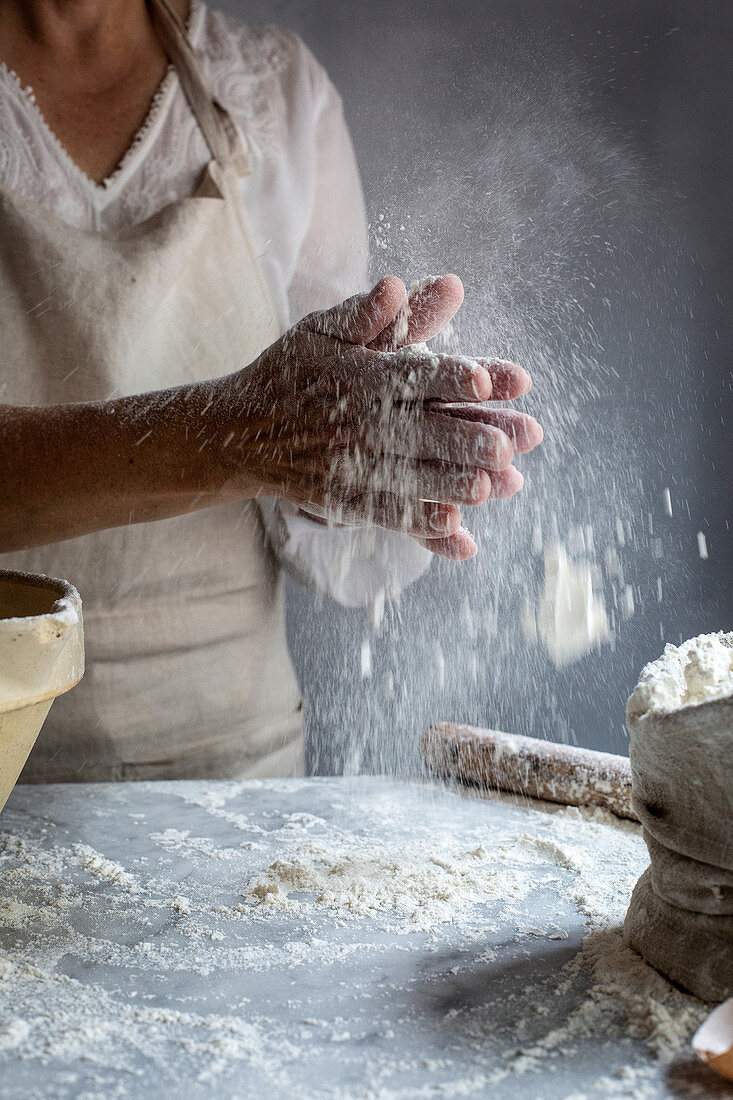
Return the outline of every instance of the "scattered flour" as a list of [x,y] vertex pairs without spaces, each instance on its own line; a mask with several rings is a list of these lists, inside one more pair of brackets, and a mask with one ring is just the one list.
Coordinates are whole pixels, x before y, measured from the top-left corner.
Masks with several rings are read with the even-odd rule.
[[19,1018],[8,1018],[0,1027],[0,1051],[6,1051],[15,1049],[23,1043],[28,1037],[31,1031],[31,1026],[27,1021]]
[[140,888],[134,876],[130,875],[121,865],[102,856],[93,849],[87,845],[77,843],[72,846],[72,851],[81,858],[82,866],[96,878],[113,885],[117,885],[132,892],[139,892]]
[[275,861],[249,885],[244,897],[267,911],[300,914],[320,909],[328,910],[342,918],[386,916],[397,917],[417,930],[427,930],[438,924],[459,921],[474,913],[476,905],[492,900],[520,899],[529,892],[532,882],[525,870],[492,863],[492,855],[482,844],[469,852],[435,848],[407,853],[371,846],[354,851],[346,850],[343,845],[327,847],[307,844],[294,859]]
[[518,1057],[523,1060],[513,1067],[520,1072],[526,1072],[529,1062],[536,1062],[555,1050],[561,1052],[577,1039],[618,1034],[644,1040],[657,1056],[664,1057],[687,1044],[691,1035],[707,1015],[708,1006],[676,989],[624,944],[620,927],[595,930],[586,937],[581,952],[564,968],[567,976],[584,969],[592,974],[592,984],[582,1002],[572,1010],[562,1025],[549,1031],[539,1042],[520,1051]]
[[[97,1074],[91,1094],[139,1095],[139,1066],[156,1066],[161,1093],[172,1086],[165,1067],[191,1083],[191,1095],[261,1095],[267,1092],[312,1100],[302,1066],[357,1059],[365,1099],[502,1095],[498,1082],[545,1074],[588,1042],[642,1041],[655,1056],[669,1057],[688,1041],[706,1007],[677,991],[623,944],[619,930],[633,883],[647,862],[638,827],[597,809],[517,806],[510,798],[434,803],[416,787],[385,790],[327,812],[291,794],[286,810],[257,809],[250,789],[230,790],[198,794],[182,785],[176,829],[153,831],[126,867],[84,843],[65,845],[29,824],[15,833],[0,832],[0,930],[6,949],[0,959],[0,1074],[5,1058]],[[426,980],[431,1002],[483,974],[480,998],[454,999],[437,1031],[442,1045],[426,1059],[419,1046],[428,1018],[415,1012]],[[603,1091],[603,1062],[588,1096],[654,1097],[660,1073],[637,1049],[626,1080]],[[530,968],[549,951],[564,952],[548,972]],[[504,969],[529,964],[519,984],[500,980]],[[324,1086],[317,1097],[344,1100],[348,1094]],[[185,859],[185,878],[176,879],[174,856]],[[140,822],[161,820],[152,802]],[[328,988],[332,1000],[311,1000],[318,988]],[[89,874],[109,888],[103,895],[89,882]],[[252,1092],[236,1090],[244,1072]]]
[[219,860],[228,860],[236,855],[236,849],[221,847],[209,838],[203,837],[192,837],[188,830],[178,830],[171,827],[159,833],[150,834],[150,840],[169,852],[194,853],[199,853],[207,857]]
[[576,1012],[581,1027],[597,1015],[625,1015],[627,1035],[644,1040],[659,1057],[686,1046],[690,1037],[710,1011],[707,1005],[671,985],[662,975],[646,964],[640,956],[625,945],[619,929],[594,931],[586,938],[580,957],[583,963],[589,965],[593,978],[593,983],[586,1001]]

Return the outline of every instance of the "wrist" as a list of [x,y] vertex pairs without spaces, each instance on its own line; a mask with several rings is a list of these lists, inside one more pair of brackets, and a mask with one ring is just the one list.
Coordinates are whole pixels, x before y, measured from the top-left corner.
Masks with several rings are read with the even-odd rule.
[[206,382],[196,386],[187,401],[187,441],[200,485],[199,491],[214,495],[219,502],[249,499],[268,494],[268,488],[263,478],[260,458],[262,432],[258,429],[255,414],[248,412],[242,391],[234,385],[231,377]]

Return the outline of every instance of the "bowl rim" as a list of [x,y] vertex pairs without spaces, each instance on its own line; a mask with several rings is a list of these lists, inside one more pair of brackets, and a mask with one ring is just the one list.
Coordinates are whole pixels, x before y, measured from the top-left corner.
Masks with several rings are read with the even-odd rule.
[[75,586],[65,579],[21,571],[0,569],[0,585],[5,581],[11,581],[15,584],[46,589],[56,594],[56,599],[49,610],[38,614],[0,617],[0,630],[6,629],[5,623],[15,629],[22,623],[31,623],[49,617],[68,620],[70,625],[81,616],[81,598]]

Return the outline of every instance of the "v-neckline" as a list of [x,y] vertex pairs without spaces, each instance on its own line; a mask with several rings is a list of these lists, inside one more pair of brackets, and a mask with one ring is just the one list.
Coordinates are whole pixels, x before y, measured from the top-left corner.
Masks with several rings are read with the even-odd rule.
[[[47,120],[36,100],[33,88],[29,85],[24,85],[17,73],[0,60],[0,70],[11,80],[26,106],[34,115],[49,144],[66,168],[88,194],[94,198],[108,196],[122,184],[134,171],[138,159],[162,122],[172,102],[179,82],[175,67],[170,64],[151,99],[145,117],[112,172],[102,180],[98,181],[89,176],[74,159]],[[186,27],[190,38],[195,37],[201,5],[199,0],[191,0]]]

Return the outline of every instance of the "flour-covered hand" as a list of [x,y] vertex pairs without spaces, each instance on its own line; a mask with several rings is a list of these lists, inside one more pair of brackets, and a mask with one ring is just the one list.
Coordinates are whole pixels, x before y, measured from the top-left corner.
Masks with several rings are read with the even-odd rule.
[[462,285],[454,275],[424,282],[408,299],[403,283],[394,277],[383,278],[371,291],[302,320],[244,370],[219,382],[214,390],[218,421],[226,435],[230,486],[245,495],[283,496],[332,523],[379,526],[405,532],[444,557],[467,558],[477,547],[462,527],[459,506],[479,504],[492,496],[510,496],[522,483],[511,462],[516,451],[527,450],[541,440],[541,429],[531,417],[506,410],[491,412],[479,404],[491,398],[510,399],[529,390],[529,378],[520,367],[494,360],[440,353],[414,345],[438,333],[462,303]]

